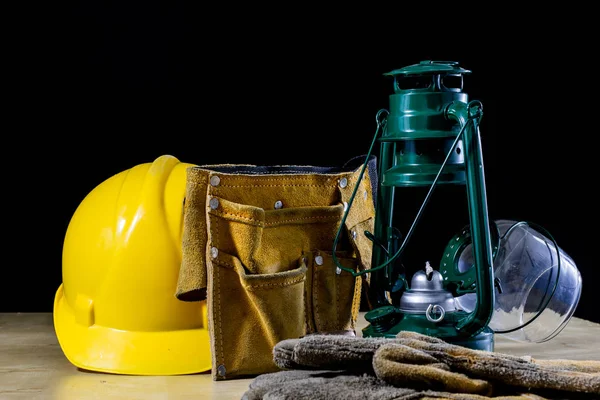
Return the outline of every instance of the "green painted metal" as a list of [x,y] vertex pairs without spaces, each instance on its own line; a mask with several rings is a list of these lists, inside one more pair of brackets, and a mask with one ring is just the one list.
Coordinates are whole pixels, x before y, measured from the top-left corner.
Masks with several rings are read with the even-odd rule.
[[452,74],[468,75],[472,72],[461,67],[460,67],[456,61],[446,61],[424,60],[419,63],[394,70],[383,75],[395,77],[399,75],[433,75]]
[[[459,296],[468,293],[475,293],[476,289],[476,269],[474,268],[471,231],[468,225],[450,239],[443,252],[442,258],[440,262],[439,270],[446,279],[444,282],[444,287],[456,296]],[[492,248],[492,255],[494,259],[498,251],[500,239],[499,231],[495,223],[491,220],[490,225]],[[461,256],[470,256],[466,260],[461,258]]]
[[[488,214],[479,124],[482,114],[482,104],[477,101],[469,102],[467,93],[462,92],[462,76],[471,72],[453,62],[426,61],[384,74],[394,78],[394,93],[390,95],[390,109],[382,135],[378,140],[380,147],[378,172],[380,177],[374,231],[375,240],[385,246],[373,245],[373,251],[369,299],[373,310],[367,314],[370,325],[362,332],[366,336],[393,336],[401,330],[411,330],[463,343],[475,348],[493,346],[488,327],[494,301],[492,260],[493,251]],[[472,312],[448,312],[442,322],[431,322],[422,314],[408,314],[400,312],[390,300],[390,293],[400,287],[400,291],[407,290],[405,281],[397,283],[403,279],[394,264],[403,250],[424,208],[437,184],[465,185],[469,212],[470,237],[475,266],[474,270],[477,304]],[[393,234],[394,196],[402,187],[429,186],[430,190],[414,222],[400,246]],[[474,288],[471,282],[467,289]]]
[[488,326],[476,334],[465,337],[456,327],[460,320],[466,317],[466,313],[462,312],[452,313],[441,323],[435,323],[431,322],[422,314],[403,314],[392,306],[385,306],[373,310],[367,313],[365,317],[370,324],[362,330],[362,337],[378,337],[395,338],[400,331],[410,331],[417,332],[431,336],[437,337],[450,343],[480,350],[493,351],[494,347],[494,333]]

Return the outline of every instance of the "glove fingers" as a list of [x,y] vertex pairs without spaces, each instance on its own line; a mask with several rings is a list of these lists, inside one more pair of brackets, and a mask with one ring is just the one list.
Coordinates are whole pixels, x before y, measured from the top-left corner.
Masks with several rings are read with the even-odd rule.
[[274,346],[273,351],[273,359],[275,364],[282,369],[299,369],[302,367],[294,361],[294,347],[297,343],[299,339],[288,339],[279,342]]
[[[485,379],[515,387],[552,390],[575,393],[587,393],[600,394],[600,373],[590,373],[586,371],[596,371],[599,366],[600,362],[594,361],[577,362],[549,361],[533,362],[530,357],[521,357],[495,352],[476,350],[443,342],[426,341],[416,335],[404,335],[402,339],[398,339],[406,346],[423,351],[449,366],[451,370],[478,379]],[[566,370],[560,368],[561,363],[565,365]]]
[[354,337],[339,335],[310,335],[299,340],[294,347],[294,362],[299,365],[310,368],[328,369],[367,370],[371,370],[373,355],[376,349],[394,339],[382,338],[368,338]]
[[257,383],[257,377],[252,383],[249,390],[243,395],[242,400],[285,400],[294,399],[327,400],[339,399],[350,400],[411,400],[420,398],[419,393],[413,389],[399,388],[388,385],[374,376],[346,374],[342,372],[324,371],[303,371],[297,374],[290,374],[297,371],[284,371],[271,374]]
[[590,360],[565,360],[561,359],[549,360],[531,360],[535,363],[546,368],[559,370],[564,371],[574,371],[588,373],[600,373],[600,361]]
[[399,344],[390,343],[380,347],[376,352],[373,359],[373,367],[376,374],[379,378],[395,386],[405,386],[423,388],[431,388],[435,390],[442,390],[452,392],[488,395],[493,391],[490,383],[483,380],[471,378],[463,374],[450,371],[447,365],[439,361],[434,357],[417,349]]
[[[330,371],[316,371],[294,370],[263,374],[258,376],[252,380],[247,391],[242,395],[242,400],[260,400],[264,398],[267,393],[282,386],[287,386],[291,385],[295,382],[301,381],[313,384],[314,385],[323,384],[326,380],[327,375],[331,375]],[[326,373],[325,377],[320,375],[322,372]]]
[[439,338],[411,331],[400,331],[395,337],[399,339],[404,339],[419,340],[423,342],[432,343],[441,343],[445,344],[446,342]]

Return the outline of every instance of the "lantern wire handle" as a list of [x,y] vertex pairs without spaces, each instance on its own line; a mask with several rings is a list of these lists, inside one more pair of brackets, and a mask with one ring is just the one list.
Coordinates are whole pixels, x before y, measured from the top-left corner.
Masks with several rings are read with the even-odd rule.
[[[385,109],[380,109],[376,114],[376,123],[377,125],[375,133],[367,153],[356,184],[350,197],[346,209],[344,213],[334,240],[332,256],[334,262],[339,269],[351,273],[355,276],[362,275],[362,274],[372,270],[365,270],[358,273],[351,269],[343,266],[340,264],[336,255],[336,251],[341,232],[344,226],[349,212],[352,205],[361,181],[363,177],[375,144],[381,131],[385,131],[387,124],[387,115],[389,115],[389,111]],[[369,236],[374,236],[369,232],[365,230],[365,234],[370,240],[374,240]]]
[[[465,129],[470,122],[475,119],[480,120],[482,116],[481,109],[479,112],[469,113],[468,119],[462,126],[447,154],[436,176],[433,181],[423,202],[412,224],[397,251],[385,262],[375,267],[358,271],[342,266],[338,260],[336,255],[336,251],[339,239],[360,183],[363,177],[368,161],[378,137],[381,131],[385,131],[387,123],[387,118],[381,118],[384,112],[388,114],[390,113],[386,110],[381,109],[376,115],[377,127],[364,163],[353,191],[343,216],[334,241],[333,247],[332,258],[337,267],[341,270],[351,273],[354,277],[382,269],[386,267],[397,259],[403,252],[419,221],[426,206],[449,159],[462,136]],[[479,108],[477,102],[470,102],[468,107]],[[373,236],[370,232],[366,231],[364,233],[369,239]]]

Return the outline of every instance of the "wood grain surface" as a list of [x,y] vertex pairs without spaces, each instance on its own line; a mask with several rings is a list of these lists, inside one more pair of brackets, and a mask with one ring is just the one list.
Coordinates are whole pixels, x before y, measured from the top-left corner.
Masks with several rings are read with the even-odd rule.
[[[22,399],[67,400],[106,399],[149,400],[202,399],[219,400],[240,399],[252,379],[240,379],[228,381],[213,382],[209,373],[183,376],[126,376],[80,371],[66,360],[58,343],[53,329],[52,314],[48,313],[0,313],[0,400]],[[514,342],[497,334],[496,341],[496,351],[516,355],[527,355],[542,359],[557,359],[600,360],[600,325],[574,317],[562,332],[552,340],[539,344]],[[367,324],[362,313],[359,318],[359,330]]]

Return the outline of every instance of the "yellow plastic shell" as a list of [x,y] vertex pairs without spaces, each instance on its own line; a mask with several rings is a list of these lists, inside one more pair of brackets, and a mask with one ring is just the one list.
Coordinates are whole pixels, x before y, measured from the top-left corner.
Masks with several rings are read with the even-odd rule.
[[186,176],[186,169],[194,165],[179,162],[174,156],[164,155],[152,162],[138,165],[115,175],[100,184],[87,195],[76,210],[68,226],[64,240],[62,266],[63,281],[56,293],[53,312],[55,331],[64,354],[73,365],[86,370],[122,374],[145,375],[172,375],[204,372],[212,369],[206,308],[206,302],[184,302],[177,299],[175,293],[181,259],[181,243]]

